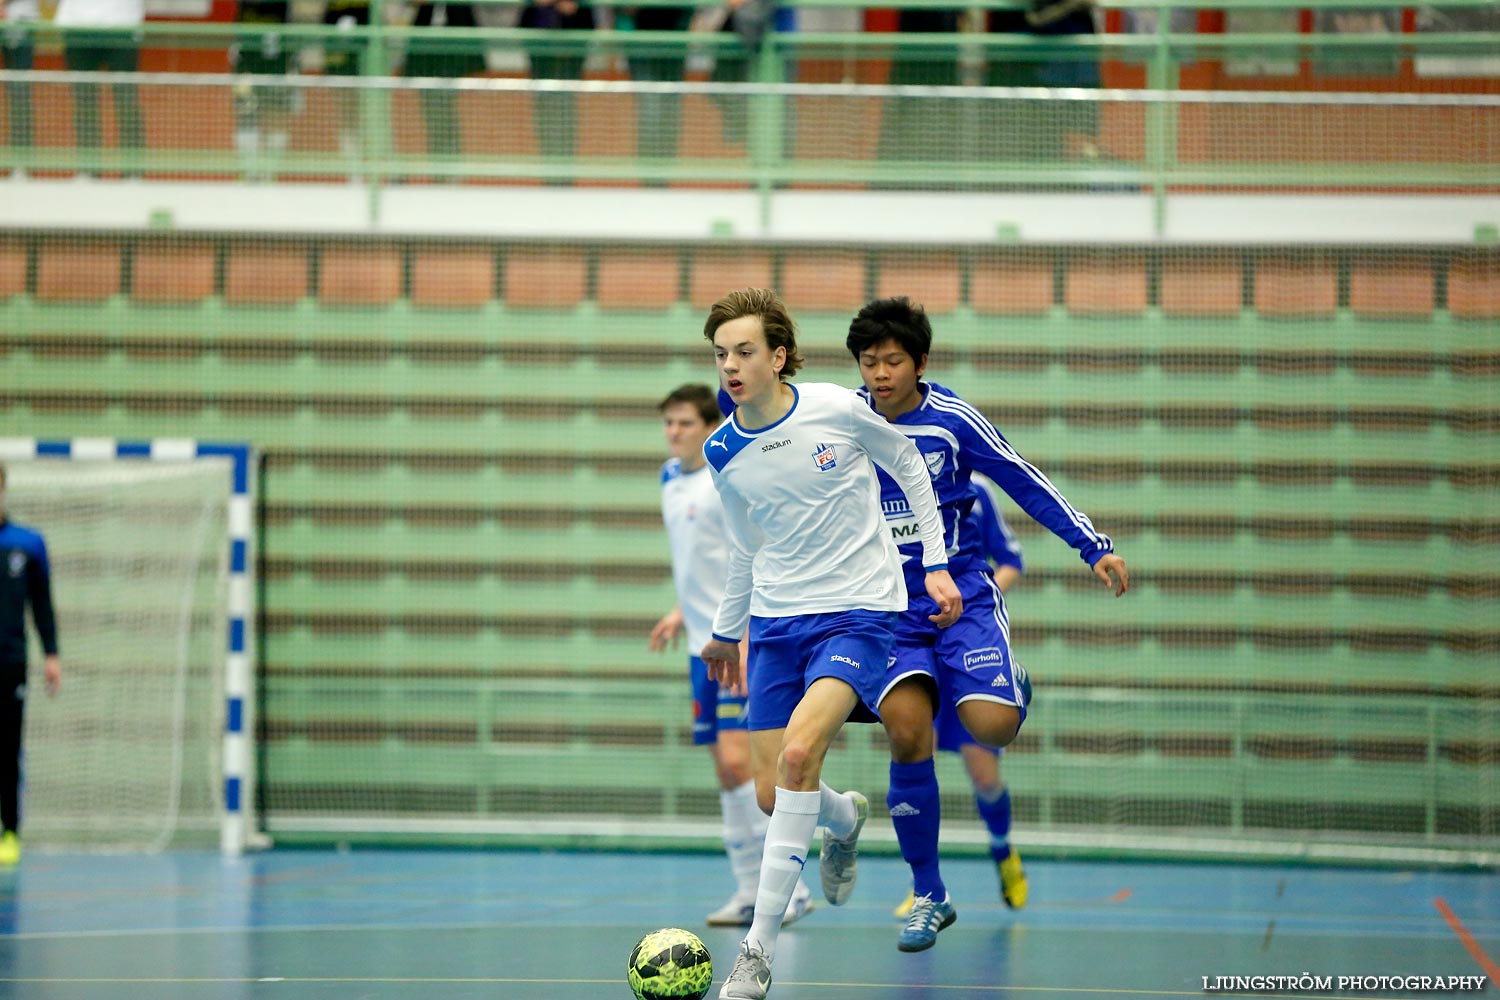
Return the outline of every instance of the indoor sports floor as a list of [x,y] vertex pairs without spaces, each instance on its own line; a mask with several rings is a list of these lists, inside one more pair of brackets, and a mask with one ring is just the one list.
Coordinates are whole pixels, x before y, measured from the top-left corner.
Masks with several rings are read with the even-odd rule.
[[[0,878],[0,997],[24,1000],[177,1000],[181,998],[397,1000],[630,998],[624,975],[626,955],[641,932],[675,924],[698,931],[716,958],[716,994],[741,935],[702,927],[702,916],[725,898],[731,885],[723,857],[700,855],[478,851],[280,850],[229,861],[207,852],[154,857],[30,854]],[[1049,1000],[1055,998],[1202,997],[1204,977],[1255,975],[1373,976],[1398,974],[1500,977],[1500,873],[1030,860],[1031,904],[1016,914],[997,901],[992,866],[976,859],[944,862],[960,916],[930,952],[897,953],[891,908],[905,891],[905,868],[896,857],[865,857],[855,898],[844,908],[822,906],[781,937],[772,1000]],[[1372,998],[1417,995],[1400,989],[1331,989],[1296,994]]]

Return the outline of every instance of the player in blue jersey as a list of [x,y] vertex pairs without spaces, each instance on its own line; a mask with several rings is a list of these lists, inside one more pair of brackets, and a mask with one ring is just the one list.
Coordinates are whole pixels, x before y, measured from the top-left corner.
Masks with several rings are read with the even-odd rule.
[[914,446],[849,390],[829,384],[792,385],[788,380],[800,365],[793,321],[774,292],[746,288],[715,302],[705,323],[704,336],[712,342],[721,383],[736,409],[708,438],[703,449],[726,513],[731,548],[724,595],[702,657],[721,686],[740,681],[739,641],[748,633],[756,664],[749,677],[748,713],[753,767],[761,807],[770,813],[753,922],[720,994],[721,1000],[762,1000],[768,991],[778,932],[816,827],[826,827],[819,872],[825,897],[836,906],[848,901],[857,873],[857,841],[868,813],[868,802],[857,792],[838,793],[821,781],[822,763],[831,742],[846,720],[874,721],[897,616],[908,606],[900,556],[881,517],[877,464],[888,472],[910,508],[919,569],[935,628],[949,625],[962,613],[962,601],[946,568],[942,529],[931,481]]
[[1125,564],[1089,519],[1071,507],[1047,478],[1023,459],[978,411],[944,386],[922,381],[931,343],[931,328],[924,311],[904,297],[871,301],[852,320],[846,344],[859,366],[868,406],[917,445],[941,508],[949,568],[965,602],[962,618],[948,629],[932,628],[920,573],[913,571],[912,516],[904,492],[883,481],[882,510],[907,562],[906,580],[912,603],[900,621],[879,710],[890,741],[892,758],[888,804],[903,856],[912,869],[915,901],[896,945],[905,952],[931,948],[939,931],[957,919],[938,862],[939,792],[933,760],[935,715],[938,704],[951,703],[963,727],[981,744],[998,749],[1011,743],[1024,721],[1030,694],[1030,680],[1011,654],[1007,611],[973,532],[965,530],[965,519],[974,502],[972,472],[988,474],[1023,510],[1078,550],[1095,574],[1119,596],[1129,587]]
[[[665,437],[672,457],[662,468],[662,513],[671,548],[673,576],[678,603],[651,631],[650,648],[658,652],[676,644],[685,630],[690,650],[699,651],[710,638],[713,618],[723,592],[729,552],[723,510],[702,452],[704,443],[721,418],[713,389],[699,383],[677,387],[659,403]],[[738,887],[732,898],[705,919],[710,926],[748,926],[753,918],[767,819],[758,804],[752,775],[743,686],[730,690],[712,680],[702,659],[693,654],[688,660],[693,696],[693,743],[709,750],[719,783],[724,846]],[[809,888],[799,879],[782,925],[793,923],[811,908]]]
[[[1001,777],[999,759],[1004,751],[976,743],[960,722],[953,702],[940,697],[935,727],[936,749],[960,754],[975,792],[975,806],[990,835],[990,854],[996,865],[1001,900],[1010,908],[1021,909],[1026,903],[1030,887],[1019,854],[1010,846],[1011,806],[1008,788]],[[994,584],[1004,596],[1025,571],[1022,550],[1000,512],[995,483],[976,471],[970,479],[975,488],[975,503],[962,530],[977,533],[982,554],[993,569]],[[895,918],[906,921],[915,902],[914,890],[893,911]]]
[[0,463],[0,827],[0,865],[16,865],[20,855],[20,818],[19,787],[25,700],[27,692],[27,640],[25,619],[28,606],[44,652],[44,681],[48,695],[56,695],[61,683],[61,670],[50,584],[50,567],[42,534],[7,519],[5,496],[8,475],[6,467]]

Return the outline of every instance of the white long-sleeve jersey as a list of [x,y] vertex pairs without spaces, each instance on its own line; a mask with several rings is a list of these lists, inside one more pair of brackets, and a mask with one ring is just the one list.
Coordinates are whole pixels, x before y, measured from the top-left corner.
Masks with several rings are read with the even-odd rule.
[[923,546],[923,565],[932,570],[947,566],[942,527],[928,469],[914,445],[850,390],[824,382],[792,386],[796,395],[790,413],[768,427],[746,432],[732,415],[712,433],[703,447],[724,507],[731,540],[725,592],[712,629],[717,638],[734,641],[744,636],[749,616],[786,617],[857,609],[903,611],[907,605],[902,563],[882,514],[876,464],[887,471],[903,490],[912,508]]
[[707,467],[703,466],[691,472],[683,472],[679,459],[668,460],[662,470],[662,513],[671,548],[673,579],[687,637],[687,648],[695,657],[709,640],[714,618],[722,597],[728,562],[728,541],[722,504]]

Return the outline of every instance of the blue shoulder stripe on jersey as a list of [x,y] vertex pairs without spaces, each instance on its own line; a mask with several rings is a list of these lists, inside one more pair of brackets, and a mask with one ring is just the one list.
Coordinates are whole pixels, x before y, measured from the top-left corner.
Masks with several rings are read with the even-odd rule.
[[721,472],[730,460],[751,441],[735,428],[733,420],[726,420],[719,428],[712,433],[705,443],[703,448],[704,456],[716,472]]
[[735,411],[736,407],[730,394],[721,387],[718,391],[717,396],[718,407],[723,416],[728,417]]
[[661,484],[665,485],[681,475],[681,461],[675,457],[666,461],[661,470]]

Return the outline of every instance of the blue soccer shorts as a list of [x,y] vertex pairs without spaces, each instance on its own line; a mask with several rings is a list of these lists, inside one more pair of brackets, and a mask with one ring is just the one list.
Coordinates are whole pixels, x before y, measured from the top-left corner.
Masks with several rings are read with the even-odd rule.
[[747,698],[732,695],[709,676],[706,664],[701,658],[694,656],[689,659],[690,676],[693,698],[693,745],[710,745],[716,743],[720,730],[746,730],[748,717],[746,710]]
[[749,730],[784,729],[808,687],[822,676],[842,680],[855,690],[859,701],[849,721],[878,722],[877,704],[883,687],[898,613],[882,611],[852,610],[778,618],[751,617],[750,644],[754,652],[754,665],[749,674]]
[[1008,619],[1002,597],[990,573],[976,570],[955,576],[963,601],[963,611],[958,621],[944,630],[927,618],[938,613],[937,604],[927,595],[911,595],[908,611],[901,615],[881,697],[903,680],[914,675],[929,677],[938,696],[939,749],[955,749],[964,742],[973,742],[958,719],[956,705],[968,700],[986,700],[1016,707],[1024,723],[1029,698],[1024,670],[1015,662],[1009,643]]

